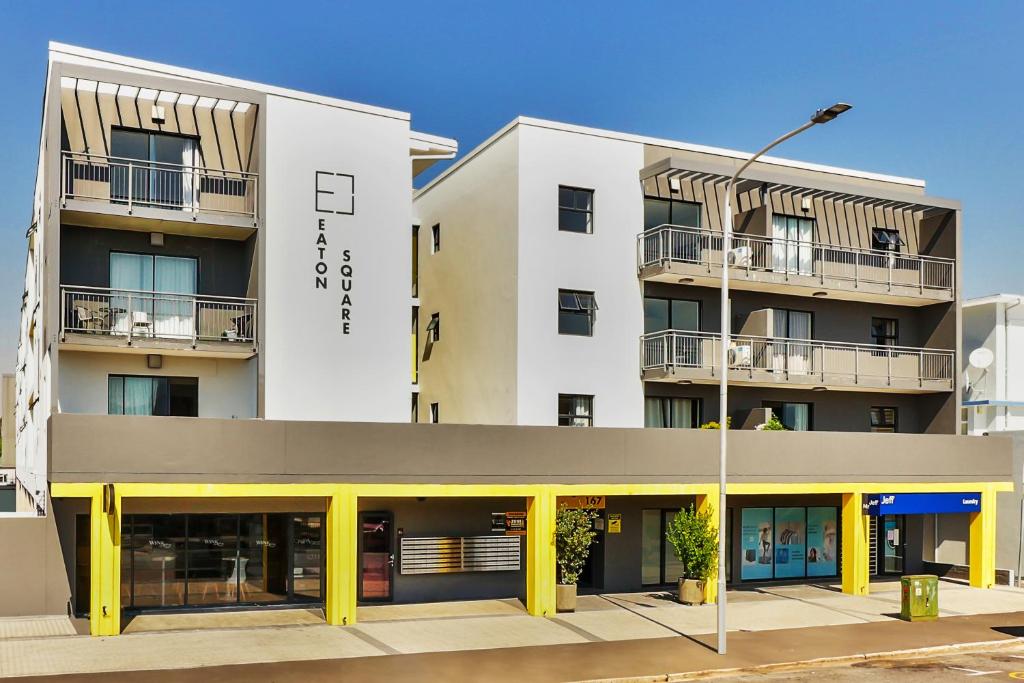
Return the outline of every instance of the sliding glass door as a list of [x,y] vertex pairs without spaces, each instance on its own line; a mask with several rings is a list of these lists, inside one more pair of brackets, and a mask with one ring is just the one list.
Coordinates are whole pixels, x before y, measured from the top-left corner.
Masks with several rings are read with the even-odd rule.
[[805,374],[813,371],[813,350],[810,341],[812,337],[812,316],[811,312],[786,309],[773,309],[772,331],[773,343],[773,369],[794,374]]
[[196,140],[189,137],[147,131],[113,128],[111,138],[111,156],[115,158],[111,166],[110,179],[111,200],[126,201],[131,194],[132,202],[166,208],[191,209],[198,200],[194,179]]
[[195,296],[197,292],[198,262],[193,258],[112,252],[110,256],[110,286],[112,290],[110,309],[113,328],[115,332],[174,338],[192,338],[195,321]]
[[774,214],[772,218],[772,269],[777,272],[807,275],[813,274],[813,237],[814,219],[803,218]]

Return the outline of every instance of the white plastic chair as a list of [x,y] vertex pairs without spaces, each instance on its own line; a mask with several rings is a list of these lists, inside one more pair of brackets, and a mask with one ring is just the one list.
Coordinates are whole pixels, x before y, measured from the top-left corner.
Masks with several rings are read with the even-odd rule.
[[141,329],[145,334],[145,336],[152,336],[152,325],[148,313],[144,311],[132,311],[132,335],[136,336]]

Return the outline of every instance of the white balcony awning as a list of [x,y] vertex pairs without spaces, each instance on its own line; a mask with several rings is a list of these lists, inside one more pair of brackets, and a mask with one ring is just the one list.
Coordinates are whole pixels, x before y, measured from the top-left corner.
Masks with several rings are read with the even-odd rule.
[[111,130],[114,126],[198,137],[199,165],[207,168],[234,171],[253,172],[257,167],[255,137],[259,106],[251,103],[134,86],[69,77],[61,77],[61,100],[66,150],[106,156],[111,155]]
[[438,161],[454,158],[458,151],[458,142],[453,139],[411,131],[409,137],[409,152],[413,167],[413,178],[424,171]]

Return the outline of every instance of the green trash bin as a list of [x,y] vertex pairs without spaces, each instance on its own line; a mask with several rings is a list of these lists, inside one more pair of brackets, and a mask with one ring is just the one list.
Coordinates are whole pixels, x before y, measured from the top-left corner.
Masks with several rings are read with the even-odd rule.
[[901,578],[901,619],[909,621],[933,621],[938,619],[938,577],[934,575],[906,575]]

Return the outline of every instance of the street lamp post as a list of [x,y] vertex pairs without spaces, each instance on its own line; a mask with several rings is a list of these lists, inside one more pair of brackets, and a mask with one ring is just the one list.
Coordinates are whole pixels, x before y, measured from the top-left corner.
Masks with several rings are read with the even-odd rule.
[[853,106],[845,103],[837,103],[826,109],[819,109],[806,123],[776,139],[750,157],[730,178],[725,191],[722,251],[720,345],[720,407],[719,411],[720,443],[718,558],[717,625],[718,644],[717,649],[719,654],[726,654],[726,582],[725,559],[726,537],[725,532],[727,461],[729,337],[731,327],[729,297],[729,260],[733,223],[731,204],[733,188],[740,175],[760,157],[776,146],[816,125],[827,123]]

